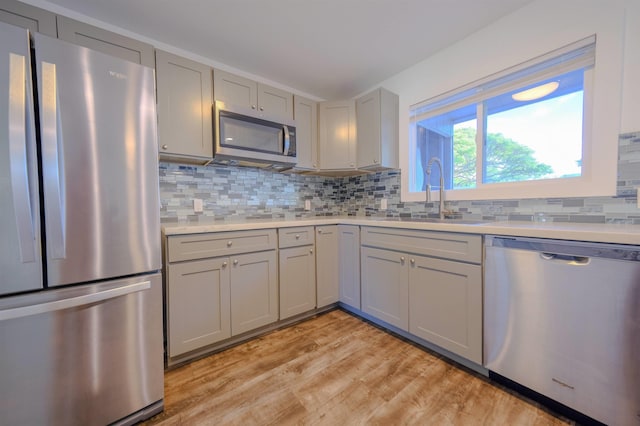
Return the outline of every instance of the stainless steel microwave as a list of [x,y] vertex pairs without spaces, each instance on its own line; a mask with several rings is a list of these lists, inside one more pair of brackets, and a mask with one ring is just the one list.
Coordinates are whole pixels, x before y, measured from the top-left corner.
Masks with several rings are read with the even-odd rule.
[[261,116],[251,109],[231,106],[217,100],[214,105],[215,141],[214,161],[221,162],[240,163],[271,165],[281,169],[295,166],[297,161],[296,152],[296,130],[294,122],[280,119],[273,120],[265,116]]

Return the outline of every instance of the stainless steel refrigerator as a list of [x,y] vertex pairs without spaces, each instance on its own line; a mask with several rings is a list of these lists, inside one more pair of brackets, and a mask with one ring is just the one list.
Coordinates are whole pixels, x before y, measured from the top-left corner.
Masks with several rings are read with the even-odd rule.
[[0,22],[0,423],[14,425],[132,423],[162,410],[163,388],[163,360],[161,262],[154,73],[151,69]]

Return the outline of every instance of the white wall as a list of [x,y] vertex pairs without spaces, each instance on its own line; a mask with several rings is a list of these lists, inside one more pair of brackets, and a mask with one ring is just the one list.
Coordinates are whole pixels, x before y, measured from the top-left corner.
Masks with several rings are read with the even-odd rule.
[[[400,165],[404,171],[408,170],[408,112],[411,105],[460,87],[594,34],[597,36],[593,118],[591,131],[593,138],[590,155],[585,154],[585,161],[596,160],[595,175],[585,177],[585,182],[572,196],[615,195],[618,134],[624,129],[630,131],[639,130],[638,110],[640,101],[639,75],[640,39],[638,35],[640,24],[640,8],[638,0],[538,0],[408,69],[384,81],[380,85],[398,94],[400,99]],[[545,197],[568,196],[557,192],[554,186],[542,183],[540,194],[528,193],[526,197]],[[410,196],[408,191],[408,172],[402,174],[402,201],[419,201],[425,194]],[[522,194],[508,194],[499,189],[484,193],[483,198],[524,198]],[[637,86],[624,92],[625,114],[621,112],[622,98],[623,64],[625,86]],[[635,40],[627,45],[628,49],[623,56],[625,36]],[[456,199],[455,194],[446,194],[451,199]],[[625,30],[625,20],[629,26]]]

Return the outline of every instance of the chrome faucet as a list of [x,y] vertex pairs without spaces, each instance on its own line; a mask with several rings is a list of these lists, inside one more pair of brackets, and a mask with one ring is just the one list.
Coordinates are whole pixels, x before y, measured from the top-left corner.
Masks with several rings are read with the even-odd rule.
[[444,199],[444,182],[443,169],[441,161],[438,157],[432,157],[428,162],[426,169],[427,180],[426,189],[426,202],[431,202],[431,190],[430,179],[431,169],[434,162],[438,164],[440,173],[439,203],[439,216],[441,220],[445,218]]

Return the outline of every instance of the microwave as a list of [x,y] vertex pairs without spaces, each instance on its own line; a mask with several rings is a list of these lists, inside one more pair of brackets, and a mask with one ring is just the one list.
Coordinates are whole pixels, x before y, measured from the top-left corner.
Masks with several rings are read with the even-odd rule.
[[231,106],[221,101],[215,101],[213,108],[215,138],[214,161],[218,163],[228,164],[264,166],[272,166],[281,170],[294,167],[297,161],[296,152],[296,130],[294,121],[278,119],[271,119],[267,116],[259,115],[256,111],[246,108]]

